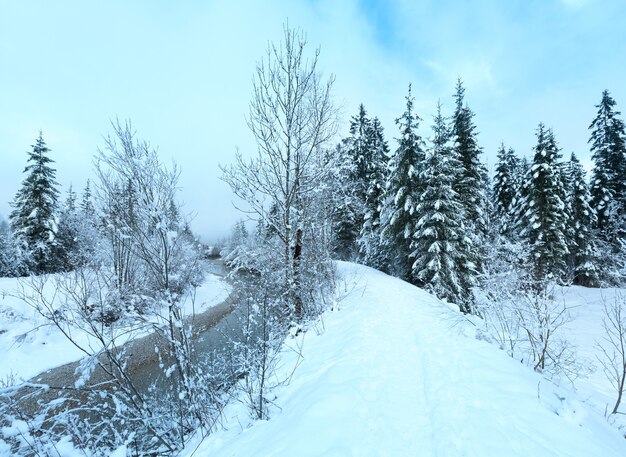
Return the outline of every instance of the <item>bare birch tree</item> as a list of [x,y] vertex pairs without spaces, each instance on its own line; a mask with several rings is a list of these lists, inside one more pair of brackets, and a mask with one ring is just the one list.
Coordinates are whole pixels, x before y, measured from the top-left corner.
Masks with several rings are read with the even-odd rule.
[[336,111],[331,99],[333,76],[323,81],[317,69],[319,49],[309,58],[305,53],[307,41],[302,32],[285,26],[283,40],[280,44],[269,44],[265,57],[257,64],[248,119],[248,125],[257,140],[258,149],[255,157],[247,160],[238,151],[233,165],[222,168],[224,179],[248,206],[246,210],[263,222],[280,241],[282,248],[282,266],[284,283],[290,316],[299,321],[304,314],[302,285],[303,254],[310,245],[315,224],[311,209],[312,199],[333,164],[325,163],[321,167],[319,158],[326,144],[336,132]]

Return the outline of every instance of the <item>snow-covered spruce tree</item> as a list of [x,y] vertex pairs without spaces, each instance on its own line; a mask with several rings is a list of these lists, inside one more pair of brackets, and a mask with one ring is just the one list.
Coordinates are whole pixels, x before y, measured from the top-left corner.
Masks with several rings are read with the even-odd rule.
[[[306,54],[306,41],[302,33],[285,27],[283,43],[269,45],[266,56],[257,66],[248,123],[258,143],[258,155],[249,161],[237,153],[234,164],[223,168],[223,178],[231,187],[236,195],[246,202],[255,217],[273,225],[272,231],[279,241],[282,260],[282,289],[285,294],[286,315],[298,322],[312,310],[317,296],[305,288],[305,284],[312,284],[327,277],[331,264],[324,259],[330,258],[325,253],[330,248],[326,243],[316,243],[316,236],[323,231],[328,221],[319,219],[316,202],[319,197],[318,192],[329,172],[336,164],[332,161],[324,163],[321,156],[326,145],[336,133],[336,112],[331,99],[332,77],[323,83],[317,69],[319,50],[309,59]],[[276,217],[270,219],[268,212],[271,207],[275,208]]]
[[514,201],[519,188],[518,177],[519,160],[512,148],[505,148],[503,143],[497,153],[497,164],[493,181],[492,200],[493,223],[497,224],[500,233],[505,234],[509,233],[513,225],[512,217]]
[[[221,253],[225,263],[231,268],[236,269],[242,269],[246,268],[246,265],[239,264],[242,254],[251,248],[251,239],[244,221],[240,220],[236,222],[231,231],[231,235],[226,245]],[[263,226],[259,223],[258,237],[264,239],[268,238],[268,234],[263,230]]]
[[570,186],[566,205],[569,217],[568,222],[567,237],[569,254],[568,263],[569,275],[573,284],[589,287],[599,286],[598,254],[595,242],[595,234],[593,229],[596,219],[595,213],[590,205],[590,198],[589,187],[586,180],[585,171],[573,152],[567,166],[567,173]]
[[9,225],[5,220],[0,218],[0,277],[15,277],[27,274],[27,267],[24,260],[23,255],[12,233]]
[[390,269],[391,273],[413,283],[418,283],[417,278],[412,277],[413,272],[412,265],[414,260],[410,259],[412,236],[416,229],[414,212],[423,190],[423,184],[420,180],[419,174],[425,159],[425,154],[422,140],[417,131],[420,119],[414,111],[414,99],[411,94],[411,84],[406,97],[406,109],[402,116],[396,120],[401,136],[398,140],[399,144],[389,161],[388,176],[385,191],[385,198],[382,210],[382,236],[385,247],[389,255]]
[[65,202],[63,204],[59,213],[55,247],[54,247],[56,267],[56,271],[67,271],[73,269],[76,265],[79,254],[77,240],[80,221],[76,205],[76,195],[70,184]]
[[80,209],[84,217],[90,218],[95,216],[95,209],[93,201],[93,197],[91,189],[91,184],[89,179],[88,179],[82,194],[80,205]]
[[462,165],[463,172],[454,186],[462,201],[467,217],[468,233],[474,245],[473,261],[479,270],[481,269],[485,241],[487,222],[487,202],[488,174],[486,168],[480,161],[481,148],[478,144],[476,127],[473,120],[474,114],[465,102],[465,91],[462,81],[458,79],[454,96],[455,102],[455,111],[452,118],[452,134],[453,146]]
[[61,206],[58,218],[58,227],[54,255],[57,271],[69,271],[73,269],[97,262],[98,257],[96,251],[101,239],[93,205],[89,201],[90,206],[86,212],[82,210],[77,203],[77,197],[70,186],[65,202]]
[[527,209],[526,204],[530,189],[532,179],[531,178],[531,165],[527,157],[524,156],[519,159],[519,164],[515,176],[515,180],[517,184],[514,196],[510,206],[511,210],[511,216],[512,226],[510,231],[513,239],[518,240],[521,238],[520,233],[524,226],[524,214]]
[[378,118],[373,118],[368,135],[369,145],[371,153],[371,159],[368,172],[368,184],[365,199],[365,213],[364,222],[358,239],[359,249],[359,259],[365,264],[374,268],[387,272],[389,267],[388,254],[381,239],[381,211],[385,194],[385,185],[387,178],[387,170],[389,158],[389,148],[384,136],[383,128]]
[[58,184],[55,179],[56,171],[50,165],[54,161],[47,156],[50,151],[44,140],[41,131],[29,154],[28,163],[24,170],[27,175],[23,182],[12,203],[13,209],[10,215],[10,221],[13,234],[23,250],[27,253],[29,259],[27,264],[33,273],[41,273],[53,271],[54,267],[54,261],[52,254],[57,229],[56,212],[59,193]]
[[485,324],[500,343],[502,347],[506,347],[511,356],[514,352],[515,346],[518,339],[512,317],[510,308],[505,305],[510,303],[508,296],[520,287],[520,266],[523,262],[525,248],[519,237],[519,226],[518,221],[524,209],[520,203],[525,201],[528,185],[524,185],[529,167],[525,158],[520,160],[511,148],[506,149],[503,143],[498,151],[498,160],[490,200],[490,222],[487,227],[487,236],[488,242],[484,251],[484,260],[480,278],[481,286],[476,305],[477,311],[485,320]]
[[362,103],[357,115],[352,117],[350,124],[349,136],[343,140],[341,146],[335,150],[340,154],[337,185],[340,196],[334,217],[335,245],[335,252],[341,259],[355,260],[358,251],[357,239],[362,228],[366,212],[365,205],[372,151],[370,147],[369,135],[371,128],[371,122]]
[[412,238],[410,258],[415,259],[412,265],[412,276],[419,285],[432,292],[438,297],[459,305],[461,311],[468,313],[472,311],[472,288],[475,284],[475,268],[470,260],[471,240],[465,235],[466,223],[465,211],[459,195],[454,189],[454,185],[462,172],[462,166],[450,142],[450,134],[439,104],[437,114],[434,118],[432,148],[427,154],[419,177],[424,187],[413,216],[416,221],[416,228]]
[[11,247],[11,243],[10,228],[7,222],[0,216],[0,277],[6,277],[13,276],[13,267],[10,253]]
[[594,163],[593,177],[591,183],[591,205],[597,215],[597,225],[603,238],[609,240],[619,233],[622,238],[626,229],[621,227],[626,209],[626,136],[624,122],[619,118],[620,112],[615,110],[616,103],[606,89],[602,95],[597,114],[590,126],[591,134],[590,139],[592,156]]
[[545,279],[563,279],[566,269],[567,242],[565,235],[566,231],[567,217],[564,199],[564,192],[558,160],[560,156],[558,147],[551,130],[540,123],[537,132],[537,143],[534,149],[534,157],[525,198],[522,204],[520,234],[529,243],[529,263],[532,269],[531,280],[540,285]]

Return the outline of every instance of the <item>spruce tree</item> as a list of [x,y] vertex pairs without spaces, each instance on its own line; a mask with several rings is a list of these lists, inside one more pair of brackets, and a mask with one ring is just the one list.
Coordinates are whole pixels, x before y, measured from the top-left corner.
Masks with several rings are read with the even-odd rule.
[[594,168],[591,189],[591,204],[597,215],[597,225],[605,239],[611,239],[617,232],[622,238],[626,229],[623,225],[623,219],[626,209],[626,138],[624,122],[618,117],[621,113],[615,109],[615,102],[606,89],[602,95],[602,100],[596,107],[599,111],[590,126],[591,134],[589,141],[594,162]]
[[90,180],[88,179],[82,194],[82,200],[81,198],[80,208],[82,212],[85,217],[90,219],[95,217],[95,210],[93,202],[92,192],[91,189]]
[[453,146],[462,165],[462,175],[454,187],[461,199],[469,219],[480,234],[485,232],[485,215],[484,210],[486,198],[487,170],[480,161],[481,149],[477,142],[477,137],[476,127],[473,121],[474,114],[466,104],[464,98],[465,90],[460,78],[457,82],[455,97],[455,110],[452,121],[452,132]]
[[475,267],[470,260],[471,242],[465,234],[466,229],[465,211],[460,196],[454,189],[454,184],[462,173],[462,165],[450,143],[450,135],[439,104],[433,127],[434,135],[432,148],[427,155],[420,177],[424,185],[423,192],[415,210],[416,228],[411,245],[411,257],[415,259],[412,266],[413,276],[419,285],[439,297],[458,304],[463,312],[471,312],[471,289],[475,284]]
[[67,196],[59,215],[59,220],[55,246],[53,247],[55,264],[55,270],[60,271],[68,271],[73,269],[79,265],[78,259],[80,254],[78,251],[78,241],[80,229],[80,220],[76,205],[76,194],[73,192],[72,185],[68,190]]
[[335,212],[334,222],[336,243],[335,250],[340,257],[346,259],[354,259],[357,253],[357,239],[363,226],[366,211],[365,203],[368,186],[370,168],[372,160],[369,137],[371,130],[371,122],[362,103],[359,107],[359,113],[351,119],[350,130],[350,136],[343,141],[337,151],[340,155],[338,185],[341,198]]
[[398,147],[390,158],[385,201],[383,208],[383,237],[389,257],[392,273],[404,279],[414,282],[411,265],[413,262],[409,257],[411,250],[412,235],[415,231],[415,220],[414,213],[423,189],[419,176],[425,157],[422,138],[417,133],[420,119],[414,111],[414,99],[411,94],[411,85],[406,96],[406,109],[402,116],[396,120],[401,134]]
[[530,170],[528,186],[523,204],[522,219],[523,226],[521,233],[529,245],[529,259],[532,270],[532,280],[538,285],[546,279],[554,278],[558,279],[563,277],[566,269],[565,259],[568,252],[565,235],[566,231],[567,215],[565,210],[564,193],[559,163],[559,150],[552,131],[540,123],[537,132],[537,143],[534,149],[534,155],[533,164]]
[[14,247],[9,225],[4,219],[0,217],[0,277],[7,277],[15,275],[15,268]]
[[497,153],[497,165],[493,183],[492,200],[494,219],[498,226],[501,233],[509,233],[512,227],[512,218],[513,208],[519,185],[518,178],[519,160],[516,156],[514,150],[511,148],[506,149],[503,143]]
[[389,156],[389,148],[384,136],[383,128],[378,118],[374,118],[368,132],[368,143],[370,154],[370,161],[367,173],[367,188],[365,196],[365,213],[363,225],[358,239],[359,249],[359,259],[367,265],[388,272],[388,258],[381,239],[381,211],[384,200],[385,183],[387,178],[387,171]]
[[567,169],[568,180],[570,184],[570,189],[568,194],[567,205],[569,215],[567,236],[569,253],[568,258],[568,266],[573,284],[585,286],[597,286],[599,282],[598,275],[597,256],[593,228],[596,220],[596,216],[590,204],[590,198],[589,187],[586,180],[585,172],[576,156],[572,153]]
[[14,209],[10,215],[11,227],[15,237],[30,257],[29,266],[32,272],[39,273],[52,271],[54,267],[53,250],[57,228],[55,214],[59,192],[57,188],[58,184],[55,179],[56,172],[50,165],[54,161],[47,156],[50,150],[46,145],[41,132],[28,155],[28,164],[24,170],[27,175],[15,197],[12,205]]
[[521,157],[519,160],[519,164],[515,175],[516,189],[514,197],[511,203],[511,210],[512,226],[511,235],[513,239],[519,239],[522,231],[524,228],[525,219],[524,214],[527,208],[526,207],[527,199],[530,192],[531,178],[531,166],[527,157]]
[[371,146],[369,137],[371,133],[371,122],[367,115],[366,111],[362,103],[359,107],[359,113],[351,119],[348,156],[352,158],[354,165],[351,169],[350,181],[354,183],[355,188],[354,191],[359,201],[365,201],[371,164]]
[[487,200],[488,178],[487,170],[480,160],[481,149],[477,141],[477,131],[473,120],[474,114],[465,102],[465,90],[461,80],[459,79],[456,86],[455,101],[455,110],[452,120],[452,133],[453,147],[462,165],[462,172],[454,187],[461,199],[467,218],[467,232],[473,243],[472,260],[479,272],[483,270],[482,262],[485,256],[487,231]]

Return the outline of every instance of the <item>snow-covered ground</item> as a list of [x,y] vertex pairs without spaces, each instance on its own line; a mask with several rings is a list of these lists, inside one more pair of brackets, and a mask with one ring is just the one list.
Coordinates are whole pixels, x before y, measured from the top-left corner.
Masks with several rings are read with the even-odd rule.
[[[29,305],[15,296],[19,286],[18,280],[13,278],[0,278],[0,382],[12,377],[16,380],[26,380],[46,370],[80,359],[84,354],[75,346],[55,327],[49,324]],[[185,312],[188,316],[191,312],[200,313],[224,301],[230,293],[231,287],[216,275],[208,274],[204,282],[196,291],[195,301],[186,300]],[[89,336],[82,330],[75,326],[71,329],[74,336],[80,344],[89,345]],[[55,292],[50,281],[45,295],[52,296]],[[132,336],[142,336],[137,333]],[[118,343],[124,342],[120,339]]]
[[[604,374],[602,366],[597,357],[602,355],[597,343],[605,344],[603,338],[605,331],[602,324],[604,304],[610,304],[615,300],[616,294],[620,294],[626,299],[626,291],[618,289],[591,289],[578,286],[561,288],[562,298],[570,310],[572,320],[565,327],[567,339],[575,346],[579,360],[592,369],[588,375],[579,379],[575,383],[576,389],[587,405],[594,407],[598,411],[612,410],[616,399],[616,391]],[[622,403],[619,411],[626,411],[626,403]],[[622,417],[615,418],[624,422]]]
[[[597,406],[605,400],[597,396],[595,406],[587,404],[585,396],[600,380],[590,380],[583,394],[566,386],[557,387],[490,344],[473,337],[472,325],[460,318],[457,312],[420,289],[366,267],[342,263],[339,267],[348,293],[335,310],[323,315],[324,332],[309,331],[304,335],[287,341],[286,347],[302,344],[303,360],[289,383],[274,392],[275,398],[270,420],[250,422],[242,405],[232,405],[226,412],[227,429],[210,436],[187,452],[189,456],[463,456],[626,456],[626,440],[608,424]],[[599,329],[599,314],[593,297],[600,293],[573,288],[565,292],[570,299],[580,305],[576,322],[569,327],[573,334],[580,331],[578,344],[591,345]],[[294,350],[285,349],[279,370],[286,379],[290,376],[297,361]]]

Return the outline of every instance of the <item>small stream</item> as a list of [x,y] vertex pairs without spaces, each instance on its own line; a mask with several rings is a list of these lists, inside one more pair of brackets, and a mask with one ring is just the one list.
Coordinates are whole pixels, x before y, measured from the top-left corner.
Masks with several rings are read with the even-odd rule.
[[[193,331],[192,344],[194,353],[199,361],[204,361],[207,370],[211,369],[210,364],[217,359],[227,359],[232,356],[233,342],[243,341],[243,332],[234,291],[225,301],[193,317]],[[126,371],[139,393],[155,395],[154,389],[165,392],[172,384],[171,378],[166,377],[155,348],[159,347],[160,354],[167,354],[166,341],[161,337],[153,333],[144,337],[133,340],[125,344],[123,348],[127,355]],[[29,380],[30,383],[51,386],[52,389],[43,391],[35,397],[18,394],[21,410],[29,416],[41,412],[41,400],[46,404],[57,398],[61,393],[72,396],[80,404],[81,392],[72,393],[77,378],[76,371],[79,361],[60,366],[40,374]],[[109,379],[101,368],[96,368],[90,377],[86,387],[100,385],[99,389],[107,388]],[[211,260],[209,272],[225,277],[228,271],[221,260]],[[231,379],[220,380],[220,386],[231,385],[234,379],[231,374]],[[90,421],[89,413],[84,419]],[[23,389],[25,393],[33,391]],[[93,420],[99,420],[94,415]]]
[[[237,339],[241,333],[238,329],[235,307],[234,292],[226,300],[192,317],[193,335],[193,341],[196,353],[219,351],[227,350],[227,342],[233,339]],[[165,344],[158,335],[152,333],[146,336],[132,340],[122,346],[128,356],[128,362],[127,369],[138,386],[146,388],[158,380],[161,369],[155,347]],[[74,386],[76,369],[80,361],[76,361],[51,369],[32,378],[29,382],[58,387]],[[225,278],[227,268],[220,259],[209,260],[209,272]],[[95,370],[90,379],[90,384],[96,384],[106,380],[104,374]],[[167,352],[164,347],[162,353]]]

